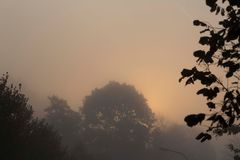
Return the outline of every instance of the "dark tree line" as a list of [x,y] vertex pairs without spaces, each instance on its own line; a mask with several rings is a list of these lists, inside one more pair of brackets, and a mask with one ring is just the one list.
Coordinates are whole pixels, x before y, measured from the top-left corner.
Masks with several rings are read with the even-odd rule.
[[[189,147],[193,148],[194,145],[184,137],[183,133],[180,128],[176,129],[171,129],[165,133],[157,123],[157,119],[149,107],[145,98],[133,86],[116,82],[111,82],[99,89],[93,90],[91,94],[86,97],[78,111],[73,111],[68,104],[67,101],[55,96],[49,97],[50,104],[46,109],[46,114],[45,119],[40,119],[33,116],[33,110],[26,96],[21,93],[21,84],[17,87],[8,83],[8,74],[4,74],[0,80],[0,159],[7,160],[148,160],[171,159],[179,159],[180,156],[191,155],[192,149],[189,152]],[[206,155],[197,157],[190,156],[195,160],[205,159],[207,158],[211,159],[215,156],[207,153]],[[211,146],[207,145],[202,150],[211,150]]]
[[5,160],[66,160],[69,158],[67,154],[65,149],[61,146],[61,140],[59,134],[50,126],[44,121],[33,117],[33,113],[32,106],[28,105],[28,100],[25,95],[21,93],[21,84],[19,87],[15,87],[12,85],[8,86],[8,74],[4,74],[0,80],[0,159]]
[[[205,158],[213,159],[215,154],[211,154],[212,148],[208,145],[202,146],[194,144],[186,137],[180,127],[176,129],[173,128],[165,132],[162,131],[161,126],[157,124],[157,119],[149,107],[146,100],[143,95],[136,91],[136,90],[133,86],[116,82],[111,82],[101,88],[93,90],[90,95],[85,97],[82,105],[79,109],[79,111],[73,111],[67,103],[66,100],[64,100],[55,96],[49,97],[50,103],[46,110],[47,114],[46,119],[49,123],[56,127],[63,139],[64,144],[70,147],[72,155],[76,158],[84,157],[85,159],[98,160],[145,160],[174,159],[183,158],[184,153],[191,155],[191,152],[197,153],[198,147],[206,151],[206,155],[192,156],[194,160]],[[180,147],[178,144],[185,143]]]

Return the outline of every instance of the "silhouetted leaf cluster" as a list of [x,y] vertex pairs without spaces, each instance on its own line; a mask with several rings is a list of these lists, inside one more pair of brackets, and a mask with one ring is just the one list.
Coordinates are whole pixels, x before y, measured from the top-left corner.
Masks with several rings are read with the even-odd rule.
[[[222,133],[235,134],[236,132],[230,131],[232,126],[239,124],[240,112],[240,96],[239,83],[240,77],[239,73],[240,67],[240,7],[240,1],[236,0],[206,0],[206,5],[210,7],[210,11],[222,17],[219,23],[219,27],[212,27],[209,23],[198,20],[193,20],[193,25],[203,28],[200,32],[202,36],[200,35],[199,44],[204,46],[204,49],[194,51],[193,55],[196,59],[196,65],[191,69],[183,69],[181,73],[182,76],[179,81],[186,79],[185,85],[194,84],[198,80],[203,87],[196,93],[199,95],[203,95],[207,101],[207,107],[214,113],[206,114],[209,117],[205,119],[206,122],[210,122],[209,127],[206,134],[213,133]],[[192,127],[200,122],[196,115],[190,115],[185,118],[188,126]],[[210,138],[204,138],[203,134],[196,139],[202,140],[202,138],[205,140]],[[219,77],[223,73],[226,79],[220,79]],[[229,130],[229,132],[225,131]]]
[[[208,87],[210,86],[217,81],[217,77],[215,75],[208,71],[200,71],[195,67],[191,69],[183,69],[181,73],[182,76],[179,81],[181,82],[184,78],[187,78],[186,83],[186,85],[193,84],[196,82],[194,81],[200,81],[202,85],[206,85],[204,86]],[[216,89],[213,89],[216,94],[219,92],[218,88],[214,88]]]

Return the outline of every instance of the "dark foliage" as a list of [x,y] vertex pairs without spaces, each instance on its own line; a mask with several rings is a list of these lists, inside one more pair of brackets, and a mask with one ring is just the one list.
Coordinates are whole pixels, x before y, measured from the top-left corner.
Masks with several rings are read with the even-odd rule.
[[148,106],[144,97],[136,91],[134,87],[126,84],[121,84],[117,82],[111,82],[100,89],[96,89],[92,91],[91,95],[86,97],[83,104],[82,112],[85,117],[86,130],[85,133],[85,143],[90,153],[99,159],[119,160],[126,159],[124,160],[136,159],[140,160],[145,158],[146,146],[149,141],[149,134],[155,120],[154,115]]
[[45,110],[47,114],[45,117],[46,121],[54,127],[59,133],[62,139],[62,141],[63,145],[67,147],[69,152],[71,156],[74,160],[84,160],[91,159],[89,155],[86,152],[84,147],[82,143],[83,130],[84,126],[83,125],[83,121],[82,117],[79,112],[76,112],[71,109],[66,100],[59,98],[56,96],[52,96],[50,97],[49,98],[50,104]]
[[79,113],[72,110],[69,105],[68,105],[66,100],[61,99],[56,96],[53,96],[49,97],[50,104],[45,110],[45,111],[47,114],[45,117],[46,121],[50,124],[54,126],[61,135],[63,139],[63,144],[67,146],[72,147],[75,145],[76,141],[77,138],[78,140],[78,130],[79,126],[81,123],[81,117]]
[[[193,152],[199,156],[193,157],[192,155],[191,158],[196,160],[204,158],[214,157],[214,154],[212,154],[210,145],[200,146],[202,145],[193,142],[186,136],[181,127],[171,130],[163,132],[161,123],[156,121],[153,114],[149,108],[143,95],[139,94],[133,86],[116,82],[111,82],[102,88],[93,90],[91,94],[85,98],[83,105],[80,109],[79,112],[73,111],[66,101],[55,96],[49,97],[50,104],[46,110],[47,111],[46,120],[55,127],[62,137],[64,145],[68,146],[68,150],[74,160],[90,159],[93,160],[144,160],[175,159],[186,157]],[[205,155],[198,154],[199,148],[205,151]],[[185,143],[179,147],[179,144]]]
[[33,117],[33,112],[32,107],[28,104],[28,100],[24,94],[20,93],[21,88],[21,84],[19,84],[19,87],[14,87],[12,84],[9,88],[8,83],[8,73],[0,79],[0,159],[5,160],[67,160],[67,155],[65,151],[61,146],[61,140],[58,134],[47,124],[42,120],[37,119]]
[[[201,32],[202,35],[198,43],[204,46],[204,50],[198,50],[193,53],[193,55],[196,59],[197,64],[191,69],[183,69],[181,73],[182,76],[179,81],[186,79],[186,85],[195,84],[195,82],[199,82],[203,87],[196,93],[199,95],[203,95],[207,100],[207,106],[211,112],[208,114],[202,114],[201,119],[198,115],[190,115],[185,118],[187,125],[191,127],[201,123],[202,121],[209,122],[209,126],[205,133],[201,133],[197,137],[197,139],[203,141],[211,139],[210,134],[220,135],[225,134],[236,134],[239,130],[240,106],[240,96],[239,83],[240,77],[239,73],[240,65],[240,54],[239,50],[240,44],[240,0],[206,0],[206,5],[210,7],[210,11],[215,14],[221,16],[221,20],[219,22],[219,27],[214,27],[207,23],[202,21],[196,20],[192,23],[196,26],[203,28]],[[219,78],[223,75],[225,78],[221,79]]]

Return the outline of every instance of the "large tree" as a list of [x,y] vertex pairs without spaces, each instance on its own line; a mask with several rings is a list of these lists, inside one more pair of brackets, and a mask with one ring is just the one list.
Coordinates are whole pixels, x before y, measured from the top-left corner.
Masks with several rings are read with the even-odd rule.
[[194,51],[193,55],[196,57],[196,66],[190,69],[183,69],[181,73],[182,77],[180,81],[186,77],[186,85],[193,84],[196,82],[200,82],[202,88],[196,93],[205,97],[207,101],[206,105],[209,109],[211,113],[205,114],[207,113],[192,114],[185,117],[186,124],[191,127],[200,124],[203,122],[208,124],[207,130],[199,134],[196,139],[203,141],[211,139],[211,135],[235,134],[239,131],[240,105],[240,95],[239,84],[240,76],[239,72],[240,66],[240,0],[206,0],[206,5],[210,7],[210,11],[215,14],[220,16],[219,25],[215,27],[206,22],[198,20],[194,20],[193,25],[204,28],[201,32],[202,36],[200,37],[199,44],[203,45],[202,49]]
[[149,138],[150,130],[153,125],[154,121],[154,115],[149,107],[145,99],[142,94],[138,93],[134,87],[130,85],[125,84],[121,84],[117,82],[111,82],[100,89],[96,89],[92,91],[91,95],[87,96],[83,102],[82,113],[85,117],[86,130],[85,133],[86,134],[85,141],[88,151],[99,159],[113,159],[117,160],[144,159],[144,154]]
[[61,143],[60,137],[56,131],[50,126],[43,121],[33,117],[33,111],[31,105],[28,104],[28,100],[25,95],[20,92],[21,88],[21,83],[18,88],[12,85],[8,86],[8,73],[0,79],[0,159],[7,160],[67,160],[67,155],[64,148],[62,148]]

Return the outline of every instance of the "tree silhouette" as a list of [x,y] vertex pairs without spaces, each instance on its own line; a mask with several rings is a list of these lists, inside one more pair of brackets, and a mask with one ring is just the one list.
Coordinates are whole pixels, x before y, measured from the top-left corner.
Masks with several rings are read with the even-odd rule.
[[60,98],[56,96],[51,96],[50,98],[49,96],[50,105],[45,109],[46,113],[47,113],[45,117],[46,121],[54,127],[59,133],[62,139],[64,147],[65,146],[67,146],[69,152],[74,160],[82,159],[87,160],[87,159],[91,159],[89,155],[86,152],[84,147],[82,143],[82,139],[83,119],[79,112],[76,112],[71,109],[66,100]]
[[42,120],[37,119],[33,117],[33,112],[32,107],[28,104],[28,100],[24,94],[20,93],[21,88],[21,84],[19,84],[19,87],[14,87],[12,84],[9,88],[8,83],[8,74],[5,74],[0,80],[0,143],[0,159],[7,160],[57,160],[67,160],[67,155],[65,151],[61,146],[61,140],[57,132],[52,129],[52,127],[47,124]]
[[240,102],[240,95],[239,84],[240,76],[239,72],[240,66],[240,55],[239,51],[240,43],[240,0],[206,0],[206,5],[210,7],[210,11],[215,14],[221,16],[218,27],[213,27],[208,23],[197,20],[193,21],[194,26],[199,26],[204,29],[200,32],[203,35],[200,37],[199,44],[204,45],[203,49],[195,51],[193,55],[196,59],[196,66],[190,69],[183,69],[181,73],[182,77],[180,80],[186,79],[186,85],[193,84],[199,81],[202,87],[197,93],[197,95],[203,95],[207,100],[206,106],[210,109],[210,114],[203,113],[187,115],[184,120],[185,120],[188,126],[192,127],[202,123],[203,122],[208,124],[208,129],[204,132],[200,133],[196,138],[202,142],[211,139],[211,135],[236,134],[239,130]]
[[136,91],[134,87],[126,84],[121,84],[117,82],[111,82],[102,88],[93,90],[90,96],[87,96],[84,101],[82,109],[82,112],[85,117],[86,130],[85,135],[86,135],[85,140],[86,145],[89,152],[99,159],[113,159],[117,160],[126,159],[124,160],[133,159],[144,159],[144,153],[146,149],[146,144],[148,143],[150,130],[154,122],[154,115],[148,106],[144,97]]
[[72,147],[75,145],[76,145],[76,140],[78,137],[78,126],[81,122],[81,118],[82,119],[79,113],[72,110],[68,104],[66,100],[59,98],[56,96],[52,96],[48,98],[50,102],[50,104],[45,110],[47,114],[45,117],[45,118],[47,122],[55,127],[62,137],[63,139],[63,144],[67,146]]

